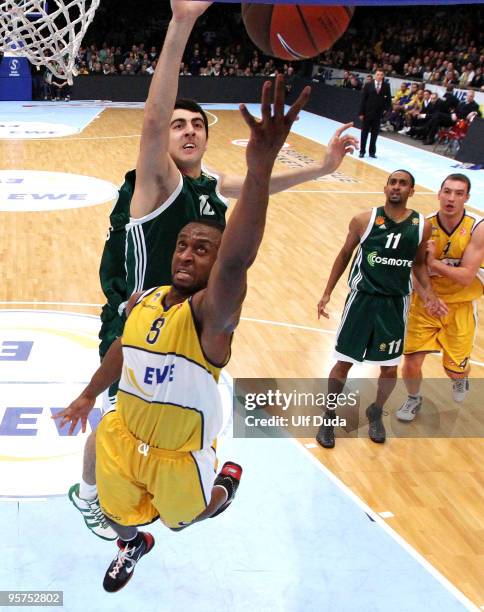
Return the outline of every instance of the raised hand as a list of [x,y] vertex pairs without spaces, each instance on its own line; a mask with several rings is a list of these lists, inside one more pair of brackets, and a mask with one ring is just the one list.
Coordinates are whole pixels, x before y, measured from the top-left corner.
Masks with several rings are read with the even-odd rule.
[[239,105],[240,111],[250,130],[250,136],[246,152],[247,166],[249,170],[266,170],[272,167],[279,151],[283,145],[290,130],[300,111],[307,102],[311,90],[309,86],[305,87],[294,104],[290,108],[284,115],[285,88],[283,75],[278,75],[275,80],[273,109],[271,105],[272,84],[269,80],[263,84],[261,103],[261,120],[256,119],[248,110],[244,104]]
[[347,123],[336,130],[336,131],[329,142],[323,163],[324,171],[328,173],[332,173],[338,168],[346,154],[351,154],[360,147],[358,139],[350,134],[343,134],[348,129],[353,127],[353,123]]

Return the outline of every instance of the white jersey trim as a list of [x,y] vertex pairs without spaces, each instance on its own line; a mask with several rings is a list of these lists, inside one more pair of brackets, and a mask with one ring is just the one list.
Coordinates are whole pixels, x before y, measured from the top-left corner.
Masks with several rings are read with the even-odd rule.
[[377,211],[377,207],[373,207],[372,210],[371,214],[370,219],[364,233],[363,234],[360,239],[360,245],[363,243],[371,232],[373,226],[375,221]]
[[215,192],[218,198],[225,204],[228,209],[230,205],[230,203],[229,199],[222,195],[222,194],[219,189],[219,185],[220,177],[218,174],[212,172],[204,166],[202,165],[201,170],[202,168],[202,173],[203,172],[209,176],[213,177],[216,181],[216,183]]
[[424,227],[425,219],[423,214],[421,213],[419,213],[419,236],[418,245],[420,245],[422,241],[424,232]]
[[181,192],[183,187],[183,177],[181,173],[179,173],[179,182],[176,188],[170,196],[158,207],[150,213],[140,218],[136,218],[130,217],[130,222],[126,227],[132,226],[139,225],[155,218],[165,211],[176,199]]

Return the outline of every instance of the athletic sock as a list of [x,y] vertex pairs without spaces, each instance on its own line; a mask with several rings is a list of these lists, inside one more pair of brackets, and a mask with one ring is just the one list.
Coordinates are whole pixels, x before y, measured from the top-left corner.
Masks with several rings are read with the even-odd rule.
[[97,496],[97,488],[96,484],[91,485],[87,483],[81,478],[79,489],[79,497],[87,501],[93,501]]
[[121,542],[126,545],[138,547],[143,541],[144,540],[143,536],[141,532],[137,532],[134,538],[127,540],[120,538]]

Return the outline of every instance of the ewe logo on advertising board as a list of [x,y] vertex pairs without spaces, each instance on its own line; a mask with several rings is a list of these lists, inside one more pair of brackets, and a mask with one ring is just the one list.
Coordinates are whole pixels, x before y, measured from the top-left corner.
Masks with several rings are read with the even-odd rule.
[[[0,496],[6,497],[42,496],[66,493],[70,485],[79,480],[82,463],[82,453],[86,437],[100,420],[101,410],[96,406],[91,413],[86,435],[78,429],[75,436],[67,436],[66,430],[61,430],[51,416],[62,409],[78,395],[98,365],[97,353],[99,321],[98,317],[58,312],[27,310],[0,310]],[[96,405],[101,406],[101,398]]]
[[14,212],[37,211],[48,211],[88,207],[112,201],[117,197],[117,189],[115,185],[106,181],[88,176],[54,172],[15,170],[0,171],[0,211]]
[[[72,437],[67,435],[68,427],[60,429],[58,423],[51,418],[79,395],[98,366],[98,333],[100,324],[99,317],[74,313],[34,310],[0,310],[0,497],[41,497],[66,494],[72,484],[79,481],[82,468],[83,449],[87,437],[100,421],[102,400],[100,396],[90,414],[86,434],[81,434],[79,425]],[[223,371],[219,384],[224,412],[224,434],[230,436],[232,404],[232,378]]]
[[59,123],[21,121],[0,121],[0,139],[40,139],[64,137],[80,133],[80,128],[70,125]]

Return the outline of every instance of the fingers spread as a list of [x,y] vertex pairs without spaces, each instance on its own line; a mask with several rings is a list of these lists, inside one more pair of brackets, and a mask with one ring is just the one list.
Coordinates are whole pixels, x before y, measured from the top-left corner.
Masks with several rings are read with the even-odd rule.
[[244,120],[250,129],[254,128],[257,124],[257,121],[255,117],[250,113],[244,103],[239,106],[239,109]]
[[305,106],[309,98],[312,89],[308,86],[306,86],[301,93],[297,99],[291,107],[286,115],[286,121],[291,123],[294,122],[301,109]]

